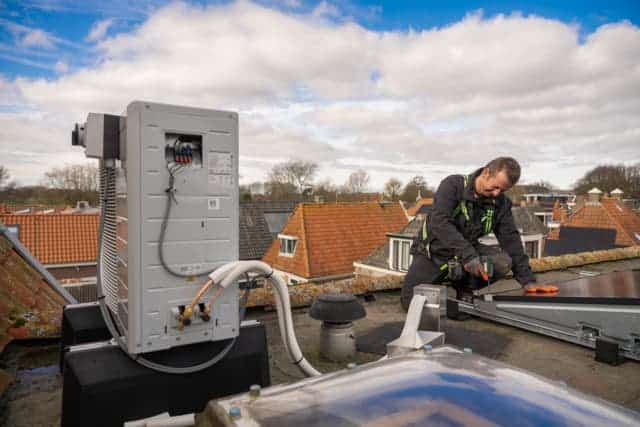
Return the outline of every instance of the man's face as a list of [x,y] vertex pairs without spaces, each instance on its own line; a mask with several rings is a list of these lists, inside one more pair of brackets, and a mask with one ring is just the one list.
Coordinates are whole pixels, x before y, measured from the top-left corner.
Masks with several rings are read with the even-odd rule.
[[491,175],[488,169],[484,169],[476,181],[476,193],[484,197],[491,198],[497,198],[501,194],[509,190],[512,186],[505,171],[503,170]]

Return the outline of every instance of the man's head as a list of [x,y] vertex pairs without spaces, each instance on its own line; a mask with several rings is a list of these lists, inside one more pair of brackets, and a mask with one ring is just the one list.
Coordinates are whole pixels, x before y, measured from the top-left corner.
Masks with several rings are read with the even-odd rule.
[[516,160],[510,157],[499,157],[489,162],[483,169],[480,175],[476,178],[475,185],[475,192],[481,196],[491,198],[496,198],[501,194],[507,191],[518,182],[520,175],[520,166]]

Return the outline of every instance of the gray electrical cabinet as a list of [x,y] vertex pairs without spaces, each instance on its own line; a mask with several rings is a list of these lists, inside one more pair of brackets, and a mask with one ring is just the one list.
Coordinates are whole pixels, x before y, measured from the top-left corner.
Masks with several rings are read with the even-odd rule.
[[[113,116],[90,114],[82,132],[86,129],[94,129],[84,135],[87,154],[100,158],[109,146],[116,144],[117,159],[102,159],[101,163],[110,164],[114,183],[112,191],[103,192],[107,209],[113,207],[113,215],[104,215],[102,281],[107,303],[121,329],[125,331],[128,350],[133,355],[197,342],[227,339],[237,336],[239,331],[238,288],[236,283],[225,290],[211,307],[207,307],[212,293],[212,288],[201,298],[188,325],[181,323],[179,319],[184,307],[189,305],[208,278],[205,274],[239,257],[238,124],[237,113],[136,101],[128,105],[125,115],[113,121]],[[102,140],[114,134],[113,129],[99,130],[105,124],[118,128],[116,141]],[[164,266],[160,256],[160,244],[164,254]],[[161,241],[162,227],[166,230]]]

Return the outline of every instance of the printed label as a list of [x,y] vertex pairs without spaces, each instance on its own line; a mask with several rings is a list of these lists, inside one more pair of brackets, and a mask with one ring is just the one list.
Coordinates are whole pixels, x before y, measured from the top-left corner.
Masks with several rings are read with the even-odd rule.
[[219,210],[220,208],[220,199],[218,198],[209,198],[208,201],[208,210]]
[[180,273],[185,274],[191,274],[200,273],[202,270],[202,264],[187,264],[179,266],[179,269]]
[[232,157],[231,153],[209,152],[208,155],[208,174],[231,174],[233,167],[232,161]]
[[209,175],[208,179],[209,183],[229,187],[234,185],[234,183],[233,176],[229,175]]

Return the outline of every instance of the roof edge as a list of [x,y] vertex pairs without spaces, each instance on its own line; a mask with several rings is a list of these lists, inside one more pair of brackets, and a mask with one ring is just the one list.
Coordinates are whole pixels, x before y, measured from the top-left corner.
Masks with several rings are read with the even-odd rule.
[[597,251],[585,252],[574,254],[570,254],[554,257],[546,257],[530,260],[530,266],[534,272],[542,272],[566,269],[572,267],[576,267],[604,262],[616,261],[635,258],[640,258],[640,246],[629,246],[629,247],[605,250]]
[[77,300],[69,292],[63,288],[53,276],[46,269],[29,251],[21,242],[13,237],[4,224],[0,222],[0,233],[9,240],[16,251],[28,264],[38,272],[51,288],[59,294],[70,304],[76,304]]

